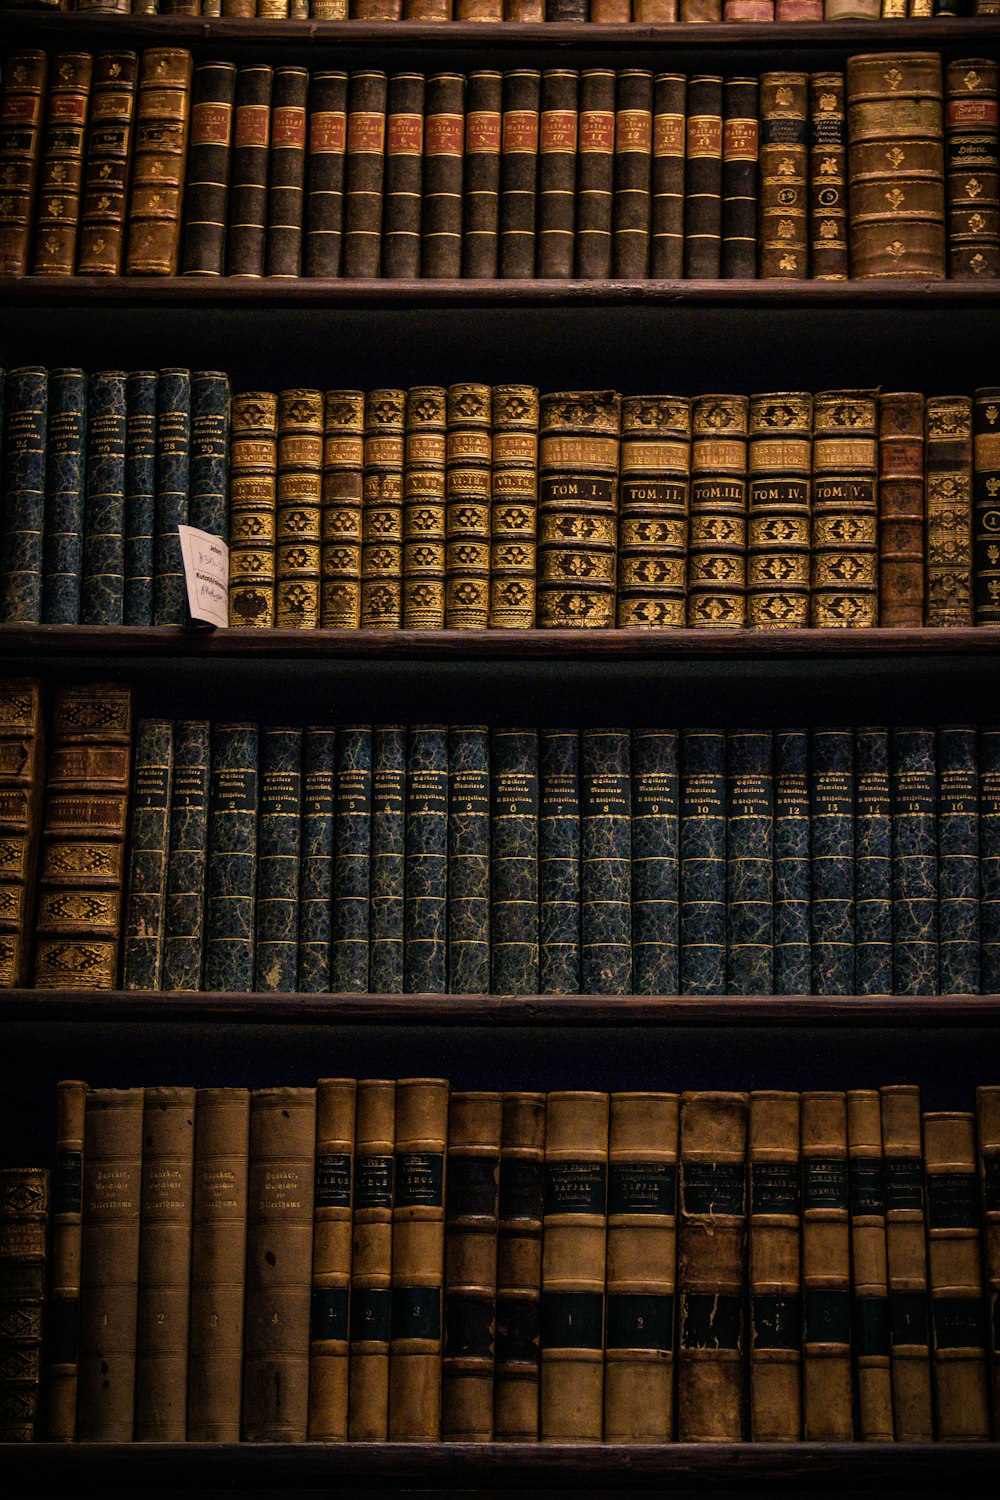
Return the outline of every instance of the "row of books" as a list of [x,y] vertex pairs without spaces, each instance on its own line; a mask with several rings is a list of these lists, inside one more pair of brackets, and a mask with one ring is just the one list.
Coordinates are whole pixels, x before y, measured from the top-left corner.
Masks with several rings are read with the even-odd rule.
[[346,726],[309,728],[142,718],[133,743],[129,689],[106,683],[58,689],[45,780],[38,685],[17,679],[3,685],[3,815],[11,856],[0,878],[1,981],[50,989],[393,994],[968,994],[1000,992],[1000,730],[959,726],[724,730]]
[[229,543],[229,624],[244,627],[375,629],[626,627],[658,628],[954,627],[1000,623],[1000,387],[981,388],[973,397],[865,390],[698,396],[619,396],[615,391],[542,394],[530,385],[457,384],[396,389],[232,393],[225,373],[170,369],[130,373],[23,367],[9,372],[0,390],[6,409],[1,480],[0,621],[20,624],[183,625],[188,607],[178,527],[187,524]]
[[679,21],[683,23],[730,21],[734,22],[904,19],[998,14],[997,0],[8,0],[9,4],[98,13],[175,15],[266,19],[379,20],[542,23],[551,22],[660,25]]
[[945,77],[938,53],[873,54],[849,58],[845,73],[766,72],[758,78],[568,68],[389,73],[194,61],[185,49],[156,48],[142,54],[21,51],[7,58],[0,109],[0,274],[177,275],[386,278],[700,278],[995,277],[1000,271],[996,59],[949,61]]
[[[48,1173],[33,1167],[0,1171],[0,1308],[22,1312],[3,1351],[4,1438],[115,1441],[492,1440],[605,1442],[863,1440],[987,1439],[1000,1414],[1000,1360],[995,1331],[1000,1294],[1000,1087],[979,1087],[973,1111],[925,1111],[916,1086],[797,1092],[451,1092],[445,1078],[321,1079],[314,1088],[162,1087],[107,1089],[67,1080],[58,1086],[56,1163],[51,1179],[51,1263],[44,1307]],[[45,1348],[48,1421],[38,1420],[38,1371]]]

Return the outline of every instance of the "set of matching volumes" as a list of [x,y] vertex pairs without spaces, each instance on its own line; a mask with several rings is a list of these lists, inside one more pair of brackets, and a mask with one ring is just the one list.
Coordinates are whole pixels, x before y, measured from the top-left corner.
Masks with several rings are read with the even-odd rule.
[[978,58],[943,62],[936,52],[851,57],[845,73],[768,72],[757,78],[594,68],[423,74],[193,61],[184,49],[156,48],[141,54],[19,51],[6,59],[0,115],[0,275],[190,275],[231,277],[700,279],[992,278],[1000,274],[1000,216],[997,60]]
[[[0,1169],[0,1330],[16,1326],[5,1347],[2,1437],[64,1441],[562,1441],[566,1442],[987,1440],[1000,1419],[1000,1354],[996,1336],[1000,1273],[1000,1088],[977,1089],[977,1111],[925,1111],[916,1086],[801,1092],[450,1092],[447,1079],[321,1079],[314,1088],[162,1087],[107,1089],[67,1080],[58,1086],[46,1339],[42,1340],[48,1172]],[[49,1410],[42,1421],[38,1397],[43,1350]]]
[[[546,22],[661,25],[678,21],[685,23],[729,21],[737,22],[906,19],[964,14],[961,0],[7,0],[12,5],[40,4],[46,8],[98,13],[212,16],[265,19],[360,20],[431,22],[541,23]],[[998,14],[997,0],[978,0],[963,9],[977,16]]]

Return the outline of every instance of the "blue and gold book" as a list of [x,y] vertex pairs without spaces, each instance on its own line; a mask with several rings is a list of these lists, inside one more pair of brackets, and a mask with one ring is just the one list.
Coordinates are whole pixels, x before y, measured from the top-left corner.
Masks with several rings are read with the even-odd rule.
[[810,884],[809,734],[805,729],[775,730],[774,746],[774,993],[780,995],[805,995],[811,992]]
[[980,732],[979,743],[980,814],[979,826],[980,840],[979,876],[980,880],[980,978],[981,994],[1000,994],[1000,728],[985,728]]
[[160,370],[157,382],[154,551],[154,625],[182,625],[187,620],[187,599],[178,529],[179,525],[188,523],[189,504],[191,420],[191,380],[188,370],[172,368]]
[[191,526],[228,541],[228,484],[231,389],[228,375],[220,372],[196,372],[191,378],[190,401],[190,480],[188,522]]
[[98,372],[90,376],[88,395],[87,462],[84,519],[83,573],[80,619],[84,625],[114,626],[123,624],[124,580],[124,524],[126,424],[126,375],[114,372]]
[[404,993],[445,993],[447,989],[448,729],[440,726],[416,726],[408,732],[407,765],[404,954]]
[[402,994],[404,989],[404,934],[406,823],[406,764],[407,730],[400,726],[376,726],[372,732],[371,904],[369,955],[369,988],[373,994]]
[[139,371],[128,374],[126,383],[125,530],[124,553],[124,624],[130,626],[149,626],[153,624],[156,434],[156,399],[157,377],[153,371]]
[[632,735],[633,988],[636,994],[677,995],[679,988],[679,736],[675,729],[636,729]]
[[538,872],[539,816],[538,735],[536,729],[494,729],[492,736],[491,837],[491,989],[493,993],[529,995],[539,993],[539,893]]
[[820,995],[848,995],[855,992],[855,890],[853,730],[821,728],[813,730],[811,752],[811,820],[812,942],[813,993]]
[[773,832],[774,806],[772,737],[770,730],[733,730],[727,736],[727,993],[767,995],[773,993]]
[[681,993],[721,995],[725,992],[726,968],[726,910],[725,735],[721,730],[683,730],[681,736],[682,769],[680,804],[680,891]]
[[941,994],[976,994],[980,992],[979,838],[979,784],[976,729],[965,726],[939,727],[937,735],[938,780],[939,984]]
[[544,729],[540,730],[539,886],[540,992],[551,994],[576,994],[580,993],[580,837],[580,738],[578,730]]
[[891,749],[893,913],[893,993],[898,994],[938,994],[937,774],[935,733],[932,728],[894,728]]
[[50,371],[47,425],[42,620],[46,624],[79,624],[82,581],[86,433],[87,425],[87,379],[82,369],[68,368]]
[[211,758],[211,727],[207,721],[179,721],[175,726],[172,786],[171,791],[169,857],[167,873],[166,908],[162,985],[163,991],[194,991],[201,990],[205,941],[205,910]]
[[448,772],[448,989],[459,994],[485,993],[489,991],[490,969],[490,809],[489,730],[484,726],[455,726],[449,731]]
[[372,731],[368,727],[349,726],[337,729],[337,769],[334,838],[334,881],[331,990],[338,993],[365,993],[369,988],[370,892],[370,852],[372,801]]
[[302,729],[283,727],[266,727],[260,731],[260,788],[258,826],[255,965],[255,989],[259,991],[294,993],[297,979],[302,803]]
[[856,918],[855,964],[857,994],[868,996],[892,994],[892,827],[889,773],[889,732],[887,728],[863,727],[855,731],[856,784],[855,842]]
[[47,370],[39,367],[25,367],[9,371],[6,377],[3,447],[2,539],[0,550],[0,622],[36,625],[41,621],[48,388]]
[[147,718],[138,722],[135,744],[130,829],[130,864],[124,928],[123,967],[123,989],[139,991],[158,991],[161,987],[164,942],[174,728],[170,720]]
[[627,994],[632,990],[631,879],[631,744],[628,730],[588,729],[581,733],[581,981],[583,993],[604,994]]
[[298,990],[303,993],[322,993],[330,990],[330,952],[332,929],[332,904],[336,731],[332,728],[315,727],[305,731],[303,750],[302,827],[298,945]]
[[205,989],[209,991],[248,992],[253,989],[258,807],[258,732],[255,723],[217,724],[213,727],[206,899]]

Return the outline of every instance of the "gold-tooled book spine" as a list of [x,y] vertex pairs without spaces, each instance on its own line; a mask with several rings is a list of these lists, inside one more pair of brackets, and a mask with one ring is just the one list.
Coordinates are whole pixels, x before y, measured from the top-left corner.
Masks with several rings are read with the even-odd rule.
[[847,135],[844,73],[838,71],[811,74],[809,81],[810,142],[810,256],[812,278],[819,280],[844,280],[849,273],[847,177]]
[[803,1190],[802,1236],[803,1326],[803,1436],[809,1441],[850,1441],[853,1434],[852,1415],[850,1236],[848,1184],[846,1100],[843,1092],[808,1092],[801,1095],[801,1135]]
[[986,1441],[990,1433],[984,1294],[980,1233],[981,1212],[977,1165],[976,1121],[972,1112],[926,1112],[923,1119],[928,1221],[928,1261],[933,1333],[933,1365],[937,1438],[941,1440]]
[[249,1090],[245,1088],[207,1087],[197,1091],[194,1170],[187,1434],[189,1442],[237,1442],[240,1434],[248,1179]]
[[679,1103],[677,1095],[661,1093],[617,1093],[610,1100],[604,1415],[604,1441],[611,1443],[653,1443],[672,1439],[674,1359],[673,1344],[676,1249],[676,1205]]
[[34,975],[35,988],[113,989],[117,983],[124,856],[132,746],[132,709],[130,689],[118,684],[103,683],[61,688],[56,695],[43,822]]
[[345,1441],[348,1429],[349,1315],[355,1134],[357,1085],[353,1079],[319,1079],[316,1088],[316,1141],[309,1383],[309,1415],[308,1434],[310,1440]]
[[350,1311],[349,1398],[348,1439],[355,1441],[386,1441],[388,1433],[390,1298],[392,1267],[392,1222],[394,1191],[395,1113],[395,1082],[383,1080],[360,1080],[357,1087]]
[[402,625],[403,508],[403,476],[406,391],[381,389],[369,392],[365,399],[363,479],[363,509],[360,624],[364,628],[394,629]]
[[40,1436],[41,1362],[45,1324],[46,1258],[50,1209],[50,1179],[48,1170],[40,1167],[0,1167],[0,1442],[31,1442]]
[[918,627],[923,624],[925,563],[924,396],[918,393],[880,393],[878,400],[878,622],[885,627]]
[[614,625],[617,560],[619,434],[621,398],[614,391],[557,393],[543,396],[540,403],[538,581],[538,626],[545,628],[606,628]]
[[29,983],[34,891],[45,771],[40,685],[29,679],[0,679],[0,989]]
[[851,272],[854,278],[889,277],[937,279],[945,277],[945,209],[942,59],[937,52],[851,56],[847,63]]
[[745,621],[746,587],[747,476],[748,399],[744,396],[710,395],[695,398],[692,403],[691,485],[688,557],[688,626],[699,628],[742,628]]
[[319,390],[293,389],[281,392],[278,402],[276,524],[276,623],[279,628],[309,629],[319,627],[323,442],[323,395]]
[[760,126],[759,277],[766,279],[802,279],[808,277],[809,187],[807,124],[809,110],[808,77],[805,73],[767,72],[760,79]]
[[606,1093],[567,1091],[547,1094],[542,1262],[540,1414],[540,1439],[544,1442],[601,1442],[603,1431],[603,1411],[609,1097]]
[[886,1207],[880,1097],[877,1090],[849,1090],[847,1096],[850,1219],[859,1436],[863,1441],[894,1441],[890,1342],[886,1232]]
[[395,1441],[439,1441],[441,1430],[441,1373],[444,1252],[445,1155],[448,1127],[449,1087],[446,1079],[399,1079],[396,1090],[395,1188],[392,1235],[392,1279],[389,1378],[389,1439]]
[[752,1092],[749,1105],[749,1166],[750,1190],[749,1247],[750,1267],[750,1391],[751,1437],[754,1442],[795,1442],[801,1438],[801,1196],[799,1094],[768,1090]]
[[3,90],[0,96],[0,276],[24,275],[28,272],[33,211],[41,145],[41,128],[48,59],[43,51],[23,50],[14,53],[4,60]]
[[817,393],[813,403],[813,499],[812,626],[840,628],[870,628],[878,623],[877,566],[877,491],[876,392],[860,390]]
[[993,1086],[977,1088],[977,1107],[980,1183],[983,1215],[984,1259],[987,1301],[987,1326],[994,1331],[991,1347],[991,1386],[994,1432],[1000,1431],[1000,1348],[996,1333],[1000,1326],[1000,1211],[1000,1088]]
[[926,544],[925,625],[941,627],[960,627],[973,625],[972,580],[972,402],[969,396],[927,397],[925,412],[925,478]]
[[489,628],[505,629],[531,628],[535,627],[537,535],[539,398],[537,388],[526,385],[496,385],[492,394],[492,446]]
[[47,1439],[51,1442],[72,1442],[76,1438],[82,1231],[83,1159],[87,1083],[76,1080],[63,1080],[56,1087],[56,1148],[52,1179],[50,1268],[47,1315]]
[[496,1315],[497,1221],[503,1097],[498,1092],[452,1093],[449,1109],[442,1386],[442,1436],[445,1441],[488,1442],[493,1439],[493,1385]]
[[447,406],[446,511],[446,558],[445,621],[447,628],[484,629],[488,626],[489,602],[491,459],[491,416],[492,394],[489,386],[465,383],[449,387]]
[[494,1374],[494,1439],[537,1441],[539,1429],[540,1307],[543,1211],[543,1171],[546,1128],[546,1095],[526,1092],[504,1094],[501,1140],[497,1267],[496,1346]]
[[747,565],[747,624],[758,629],[802,628],[809,624],[812,396],[804,391],[754,396],[750,398],[748,459],[749,499]]
[[121,269],[138,66],[137,53],[125,51],[99,54],[95,58],[81,207],[76,272],[82,275],[118,275]]
[[410,629],[444,628],[445,620],[445,468],[446,462],[447,392],[443,387],[422,386],[409,388],[406,398],[406,428],[403,491],[403,627]]
[[321,534],[321,626],[325,628],[356,629],[360,625],[362,519],[363,509],[362,486],[364,442],[364,392],[349,390],[332,390],[325,393]]
[[35,274],[72,275],[74,269],[88,107],[94,64],[93,55],[88,53],[59,53],[54,60],[50,78],[37,203],[34,216],[35,234],[33,269]]
[[277,396],[266,392],[235,393],[232,402],[230,452],[229,505],[230,584],[229,589],[229,621],[233,626],[267,628],[275,624],[275,545],[277,438]]
[[691,402],[687,398],[639,396],[623,398],[619,493],[617,626],[621,627],[674,628],[685,626],[687,609],[686,580],[691,448]]
[[193,64],[191,54],[186,49],[148,49],[143,53],[136,116],[135,147],[129,203],[129,240],[126,271],[130,274],[176,275],[178,271],[183,197]]
[[891,1363],[894,1438],[900,1442],[929,1442],[933,1435],[930,1349],[929,1342],[923,1158],[919,1088],[908,1085],[894,1085],[881,1088],[882,1145],[885,1159],[887,1272],[890,1306]]
[[975,58],[949,61],[946,70],[946,143],[949,275],[954,278],[982,280],[1000,277],[1000,109],[997,102],[1000,67],[996,59]]

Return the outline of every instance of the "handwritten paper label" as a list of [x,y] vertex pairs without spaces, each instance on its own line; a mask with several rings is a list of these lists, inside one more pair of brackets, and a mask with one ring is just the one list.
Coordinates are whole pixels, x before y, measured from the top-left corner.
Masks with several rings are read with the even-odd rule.
[[189,607],[192,618],[220,627],[228,626],[229,547],[221,538],[190,526],[180,525],[178,529],[185,574]]

